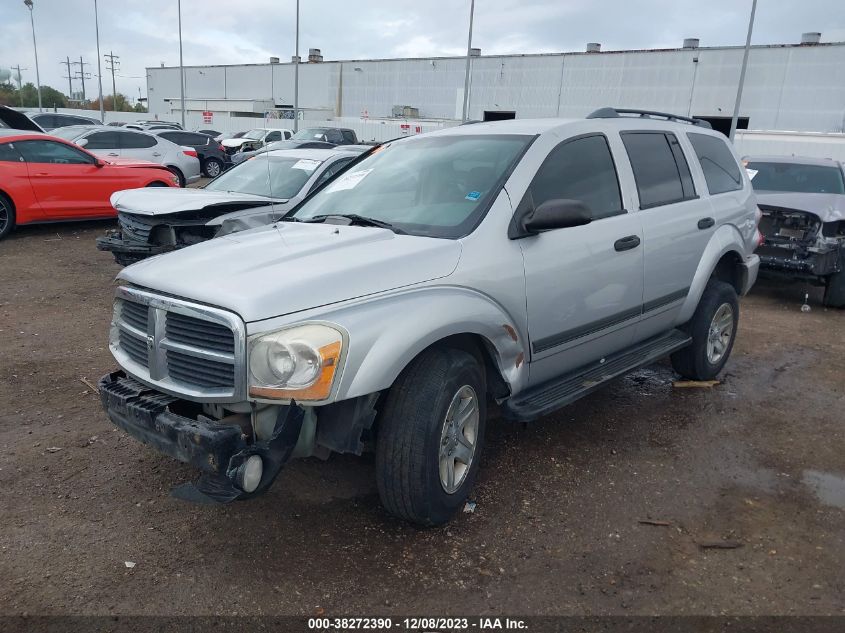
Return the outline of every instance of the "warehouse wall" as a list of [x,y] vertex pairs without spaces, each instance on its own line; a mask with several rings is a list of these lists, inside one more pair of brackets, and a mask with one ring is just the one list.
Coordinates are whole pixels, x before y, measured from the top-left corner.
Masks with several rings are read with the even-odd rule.
[[[694,49],[517,56],[496,56],[473,58],[469,117],[482,120],[485,110],[516,112],[518,118],[583,116],[594,109],[606,105],[660,110],[696,116],[731,117],[743,51],[740,47]],[[419,108],[421,118],[460,119],[463,96],[465,58],[434,58],[333,62],[300,65],[300,108],[330,110],[337,116],[378,118],[391,116],[394,104]],[[754,47],[751,52],[741,111],[751,128],[805,131],[845,131],[845,44],[810,46]],[[186,98],[273,99],[278,106],[293,104],[294,67],[290,64],[186,67]],[[150,68],[148,82],[151,113],[170,113],[170,106],[163,100],[179,98],[179,74],[176,68]]]

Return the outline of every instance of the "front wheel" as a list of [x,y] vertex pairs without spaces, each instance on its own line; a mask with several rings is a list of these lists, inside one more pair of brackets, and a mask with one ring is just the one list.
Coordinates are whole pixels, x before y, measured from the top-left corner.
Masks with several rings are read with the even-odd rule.
[[186,187],[186,182],[184,177],[182,173],[178,168],[174,167],[168,167],[168,170],[177,177],[178,181],[178,186],[182,188]]
[[[845,308],[845,251],[840,256],[840,271],[829,276],[826,283],[823,301],[826,307],[837,308]],[[845,250],[845,246],[842,246],[843,250]]]
[[738,325],[739,311],[738,299],[734,288],[726,282],[711,279],[708,283],[692,318],[683,328],[692,338],[691,345],[671,355],[673,369],[684,377],[693,380],[712,380],[722,369],[726,363],[732,350]]
[[472,488],[478,469],[484,438],[486,414],[486,386],[483,366],[467,351],[447,348],[432,348],[424,352],[406,368],[391,388],[380,416],[376,446],[376,468],[378,488],[383,505],[391,514],[411,522],[426,526],[445,524],[462,506]]

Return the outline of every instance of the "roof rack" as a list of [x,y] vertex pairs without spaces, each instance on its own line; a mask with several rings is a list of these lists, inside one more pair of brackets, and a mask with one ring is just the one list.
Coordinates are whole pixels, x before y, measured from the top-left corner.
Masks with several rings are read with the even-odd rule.
[[586,117],[587,119],[610,118],[618,118],[624,115],[635,115],[641,118],[658,118],[675,122],[683,122],[705,128],[712,129],[711,124],[705,120],[677,115],[655,111],[635,109],[626,109],[607,107],[596,109]]

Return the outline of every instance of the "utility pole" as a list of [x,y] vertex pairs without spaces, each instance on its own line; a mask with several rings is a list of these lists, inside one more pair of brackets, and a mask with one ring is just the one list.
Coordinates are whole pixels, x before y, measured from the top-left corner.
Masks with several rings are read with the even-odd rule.
[[299,81],[299,66],[300,62],[299,51],[299,23],[300,9],[299,0],[296,0],[296,17],[295,48],[295,55],[294,59],[295,67],[294,106],[294,133],[298,132],[298,123],[299,107],[298,103]]
[[85,85],[85,78],[91,78],[90,73],[86,73],[83,67],[90,64],[84,62],[81,55],[78,62],[71,62],[75,66],[79,65],[79,71],[74,75],[81,80],[82,98],[83,103],[87,101]]
[[184,130],[185,128],[185,81],[183,59],[182,34],[181,17],[181,0],[178,0],[177,4],[178,18],[179,50],[180,82],[180,95],[181,125]]
[[36,69],[37,91],[39,112],[43,112],[42,103],[42,98],[40,80],[40,76],[38,60],[36,39],[33,14],[33,0],[24,0],[25,6],[29,9],[31,21],[32,34]]
[[68,95],[68,99],[72,101],[72,84],[71,63],[68,55],[65,62],[59,62],[66,66],[67,74],[66,78],[68,81],[69,88]]
[[100,113],[100,118],[103,124],[105,124],[104,107],[104,103],[102,87],[102,79],[101,62],[99,38],[98,15],[98,9],[97,0],[94,0],[95,24],[96,43],[97,53],[97,63],[99,95]]
[[21,70],[28,70],[28,68],[21,68],[19,64],[12,69],[16,70],[16,81],[18,85],[18,89],[21,102],[21,107],[24,106],[22,90],[22,79]]
[[738,119],[747,66],[755,14],[756,8],[757,0],[752,0],[752,4],[747,33],[747,37],[744,52],[736,98],[735,105],[730,128],[729,139],[733,141],[737,127]]
[[115,71],[119,69],[120,64],[119,60],[119,56],[113,54],[111,50],[110,53],[103,56],[107,62],[107,70],[111,71],[113,86],[113,111],[117,110],[116,94]]
[[462,116],[462,122],[466,122],[468,115],[468,106],[471,64],[472,35],[474,11],[474,0],[471,0],[470,15],[468,34],[468,38],[465,75],[464,92]]

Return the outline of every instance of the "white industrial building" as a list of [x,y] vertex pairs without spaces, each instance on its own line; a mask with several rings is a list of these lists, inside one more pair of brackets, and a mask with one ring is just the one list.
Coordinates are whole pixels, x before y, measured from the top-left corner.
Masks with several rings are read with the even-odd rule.
[[[597,43],[587,47],[594,52],[517,55],[478,56],[472,57],[469,119],[568,117],[582,116],[599,107],[610,106],[656,110],[706,118],[718,128],[727,129],[734,105],[743,54],[743,47],[700,47],[693,38],[678,49],[600,52]],[[461,118],[466,60],[462,57],[323,61],[319,51],[312,50],[311,60],[299,66],[299,105],[305,119],[387,121],[399,114],[423,124],[410,126],[410,133],[431,129]],[[740,128],[845,133],[845,43],[820,43],[819,33],[803,35],[803,43],[757,46],[751,48],[740,114]],[[203,112],[209,125],[230,128],[228,117],[288,117],[294,100],[294,65],[290,63],[263,64],[185,67],[185,107],[190,121],[201,124]],[[178,66],[146,69],[150,114],[177,121],[181,113]]]

